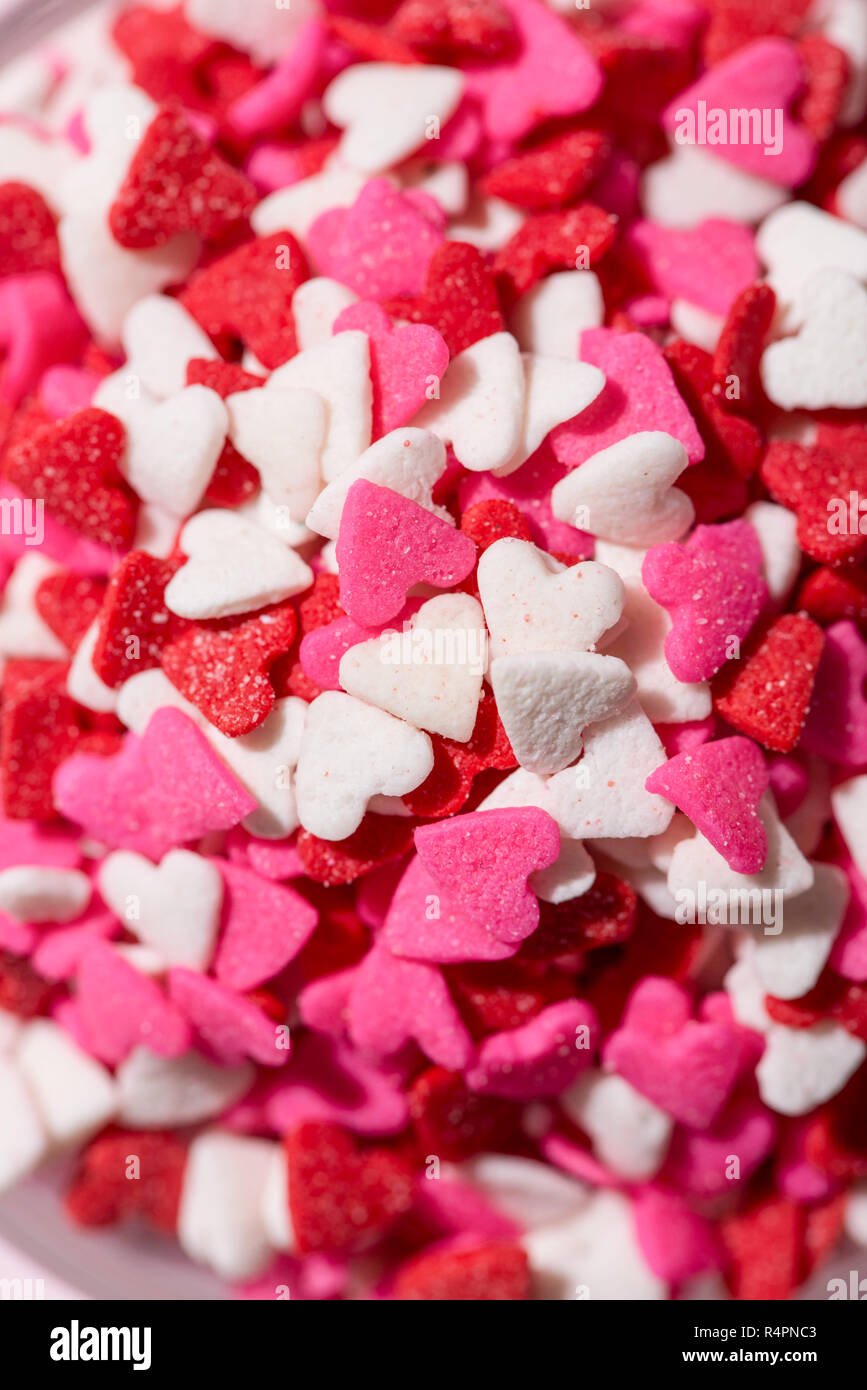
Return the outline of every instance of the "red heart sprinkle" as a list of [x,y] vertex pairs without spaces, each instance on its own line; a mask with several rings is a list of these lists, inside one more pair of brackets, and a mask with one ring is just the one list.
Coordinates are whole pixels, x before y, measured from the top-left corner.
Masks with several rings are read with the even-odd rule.
[[815,678],[824,642],[822,630],[808,617],[789,613],[752,635],[744,645],[740,659],[727,662],[714,681],[714,707],[733,727],[774,751],[789,752],[798,742],[809,708]]
[[6,477],[26,496],[43,500],[57,521],[83,537],[123,549],[129,548],[134,535],[138,501],[118,470],[127,439],[123,425],[106,411],[90,407],[62,421],[41,428],[18,442],[5,456],[3,468]]

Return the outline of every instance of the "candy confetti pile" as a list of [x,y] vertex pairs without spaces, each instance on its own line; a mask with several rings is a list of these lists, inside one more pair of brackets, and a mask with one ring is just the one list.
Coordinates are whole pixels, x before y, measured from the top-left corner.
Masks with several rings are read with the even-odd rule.
[[867,11],[861,0],[300,0],[188,0],[97,11],[0,74],[0,780],[0,1188],[10,1188],[61,1157],[71,1175],[52,1217],[90,1228],[142,1224],[248,1299],[502,1300],[788,1299],[867,1231]]

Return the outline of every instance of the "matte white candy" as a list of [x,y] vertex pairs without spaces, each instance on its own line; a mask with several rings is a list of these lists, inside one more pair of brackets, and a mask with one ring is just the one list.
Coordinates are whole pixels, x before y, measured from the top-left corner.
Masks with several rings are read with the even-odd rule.
[[838,1093],[867,1055],[867,1044],[837,1024],[824,1021],[809,1028],[793,1029],[775,1023],[767,1030],[765,1050],[755,1069],[761,1098],[768,1107],[778,1113],[791,1116],[806,1114]]
[[744,517],[755,529],[762,551],[764,577],[771,597],[777,601],[783,600],[792,588],[799,574],[801,562],[801,554],[796,535],[797,516],[786,508],[770,502],[761,500],[753,503],[745,510]]
[[756,251],[767,269],[769,281],[777,295],[786,326],[792,323],[791,308],[810,279],[827,268],[843,271],[860,281],[867,281],[867,232],[808,203],[796,201],[788,203],[767,217],[756,234]]
[[83,1141],[113,1118],[116,1108],[116,1087],[110,1072],[97,1061],[79,1048],[65,1030],[47,1019],[36,1019],[25,1027],[17,1052],[18,1065],[51,1140],[59,1144],[75,1144]]
[[182,849],[168,851],[157,867],[139,853],[123,850],[108,854],[99,868],[99,886],[102,897],[115,914],[138,939],[154,948],[165,963],[203,971],[211,962],[223,895],[221,876],[215,865],[201,855]]
[[33,1098],[15,1061],[0,1056],[0,1113],[4,1117],[0,1128],[0,1193],[13,1186],[37,1166],[48,1150],[48,1137]]
[[388,169],[419,149],[427,139],[439,137],[440,129],[456,110],[466,80],[459,70],[435,65],[417,66],[383,63],[360,63],[345,69],[328,85],[323,98],[323,109],[329,120],[344,131],[339,147],[339,155],[349,166],[365,173],[374,173]]
[[582,731],[587,725],[608,718],[630,701],[636,692],[636,681],[626,665],[618,659],[587,652],[529,652],[498,657],[491,663],[490,678],[501,719],[518,762],[524,768],[540,774],[559,772],[577,759],[582,747]]
[[815,877],[814,886],[783,905],[782,933],[777,936],[765,935],[761,928],[755,928],[754,968],[766,992],[782,999],[796,999],[807,993],[817,983],[842,924],[849,897],[848,880],[842,870],[833,865],[817,863],[813,865]]
[[189,558],[165,588],[165,601],[168,608],[182,617],[197,619],[217,618],[253,611],[301,592],[312,583],[313,573],[298,555],[264,530],[226,510],[213,509],[199,513],[186,524],[181,534],[181,549]]
[[529,542],[504,537],[483,553],[478,566],[479,591],[491,637],[491,658],[531,651],[581,651],[590,648],[620,619],[623,602],[623,584],[615,572],[591,560],[567,568]]
[[331,340],[334,322],[343,310],[358,302],[358,296],[346,286],[335,280],[325,277],[314,277],[299,286],[292,297],[292,312],[299,349],[305,351]]
[[0,182],[22,182],[35,189],[55,212],[60,210],[59,192],[63,174],[70,157],[69,146],[65,141],[40,138],[8,120],[0,128]]
[[664,432],[654,431],[634,434],[593,455],[554,486],[551,496],[552,511],[557,519],[611,541],[646,547],[678,539],[690,528],[695,516],[693,504],[689,497],[673,485],[688,464],[688,456],[681,442]]
[[180,518],[188,516],[200,503],[224,444],[228,425],[228,415],[224,403],[216,392],[201,385],[189,386],[161,402],[146,394],[141,395],[139,381],[123,369],[101,383],[94,395],[93,404],[114,414],[125,425],[126,445],[119,469],[140,498]]
[[403,634],[386,634],[348,648],[339,664],[340,683],[347,692],[416,726],[463,743],[470,738],[475,726],[484,672],[487,664],[486,635],[481,605],[468,594],[454,593],[435,596],[420,608]]
[[867,405],[867,289],[851,275],[837,269],[827,269],[819,272],[808,281],[796,299],[793,312],[802,326],[797,335],[771,344],[764,352],[761,362],[761,379],[768,398],[785,410],[838,408],[855,409]]
[[449,239],[467,242],[482,250],[496,251],[501,248],[524,223],[527,214],[501,199],[477,196],[471,198],[466,214],[451,222],[448,233]]
[[466,165],[458,160],[426,161],[423,155],[402,168],[400,172],[401,182],[404,189],[424,192],[436,200],[443,212],[450,216],[461,216],[467,209],[470,179]]
[[848,849],[860,873],[867,878],[867,775],[859,775],[837,785],[831,793],[831,803],[835,820]]
[[249,53],[261,65],[268,67],[278,62],[292,45],[298,30],[305,22],[318,16],[318,7],[313,0],[296,0],[278,5],[258,2],[239,8],[237,0],[187,0],[186,12],[190,23],[197,28]]
[[10,1052],[19,1038],[24,1026],[23,1020],[10,1012],[0,1009],[0,1055],[4,1055]]
[[867,231],[867,162],[863,162],[841,182],[836,191],[836,204],[842,216],[863,230]]
[[127,359],[123,374],[138,376],[146,392],[160,399],[173,396],[187,386],[187,365],[191,359],[215,360],[219,356],[211,340],[178,300],[165,295],[154,294],[139,300],[128,313],[123,325],[122,342]]
[[360,478],[395,491],[445,519],[452,520],[446,509],[436,506],[432,499],[432,489],[446,468],[446,449],[440,438],[430,431],[404,426],[387,434],[367,448],[357,462],[346,469],[322,491],[312,506],[306,520],[311,530],[330,539],[336,539],[348,489]]
[[329,482],[354,463],[371,442],[372,388],[369,371],[370,363],[369,339],[366,333],[354,330],[340,333],[317,347],[299,353],[271,374],[267,390],[305,389],[315,392],[324,400],[327,408],[327,433],[321,456],[321,470],[324,481]]
[[111,83],[98,85],[88,94],[80,114],[89,143],[87,155],[67,161],[55,196],[66,213],[94,218],[102,222],[109,237],[107,215],[145,133],[159,107],[142,89],[127,83]]
[[90,900],[92,893],[91,882],[88,876],[79,870],[37,865],[22,865],[0,870],[0,910],[18,921],[37,923],[69,921],[81,915]]
[[746,223],[756,223],[787,200],[788,190],[727,163],[703,148],[676,145],[669,156],[649,166],[641,180],[641,199],[645,217],[664,226],[691,228],[710,218],[723,217]]
[[[723,856],[698,831],[693,838],[683,840],[675,847],[668,875],[668,887],[676,899],[680,893],[696,894],[703,883],[707,892],[747,893],[751,890],[781,892],[787,897],[794,898],[814,886],[814,867],[804,857],[779,819],[772,796],[767,792],[759,804],[758,813],[767,833],[768,851],[765,867],[758,874],[746,875],[733,871]],[[708,906],[708,916],[710,921],[712,904]],[[766,925],[777,926],[777,921]],[[739,925],[731,922],[721,925]]]
[[556,1224],[575,1215],[589,1200],[590,1190],[586,1185],[540,1161],[496,1153],[483,1153],[459,1164],[456,1169],[457,1177],[480,1189],[504,1215],[529,1230]]
[[600,326],[604,320],[604,303],[598,278],[593,271],[559,271],[548,276],[519,298],[510,323],[522,350],[543,356],[561,358],[574,362],[577,354],[579,337],[584,330]]
[[284,1146],[275,1144],[262,1196],[261,1213],[264,1227],[271,1245],[277,1250],[292,1253],[296,1250],[296,1241],[291,1219],[289,1200],[289,1177],[287,1156]]
[[86,632],[72,658],[66,683],[67,692],[79,703],[91,710],[103,713],[115,711],[117,700],[117,692],[103,682],[94,669],[92,660],[99,631],[99,620],[95,619]]
[[525,373],[519,347],[511,334],[501,332],[478,341],[453,358],[441,381],[439,400],[429,402],[415,418],[414,424],[420,428],[432,430],[446,443],[450,443],[459,461],[470,471],[489,471],[508,465],[521,447],[525,420]]
[[657,835],[667,828],[674,813],[674,806],[664,798],[645,790],[645,779],[666,760],[664,748],[637,700],[632,700],[622,711],[607,720],[591,725],[584,734],[584,754],[579,763],[553,776],[548,784],[553,814],[565,834],[575,839]]
[[58,225],[58,237],[64,276],[77,307],[97,337],[109,348],[118,347],[125,318],[138,300],[186,279],[195,264],[199,249],[196,238],[184,232],[162,246],[142,251],[126,250],[114,240],[103,217],[91,212],[79,212],[62,217]]
[[850,1189],[846,1205],[845,1220],[845,1231],[849,1238],[859,1245],[867,1247],[867,1180],[861,1180]]
[[684,683],[675,678],[665,656],[664,643],[672,624],[669,614],[649,596],[641,579],[641,567],[646,551],[598,540],[595,549],[597,561],[618,573],[624,584],[624,603],[621,625],[604,639],[605,653],[618,657],[628,665],[636,678],[639,702],[653,723],[677,722],[702,719],[710,714],[712,706],[710,687],[706,682]]
[[649,1179],[657,1172],[665,1157],[673,1128],[672,1118],[639,1093],[620,1075],[594,1070],[583,1076],[560,1096],[559,1102],[569,1118],[590,1136],[596,1158],[618,1175],[630,1181],[638,1182]]
[[587,364],[575,361],[568,362],[559,357],[545,357],[524,353],[522,359],[524,370],[524,413],[518,446],[510,459],[494,470],[498,476],[505,476],[515,471],[535,452],[552,429],[579,414],[601,393],[606,379],[599,369]]
[[734,1017],[738,1023],[764,1034],[772,1027],[773,1023],[765,1008],[766,991],[759,981],[754,964],[754,941],[751,937],[744,940],[739,958],[726,974],[723,983],[731,1004]]
[[273,1252],[261,1216],[262,1199],[275,1145],[269,1141],[213,1130],[199,1134],[191,1144],[185,1170],[178,1220],[177,1235],[181,1247],[190,1258],[211,1268],[224,1279],[235,1281],[253,1278],[266,1266]]
[[840,118],[846,126],[856,125],[863,117],[867,108],[867,11],[860,0],[828,0],[818,10],[817,17],[821,23],[821,30],[827,38],[845,53],[849,61],[849,82]]
[[196,1124],[212,1118],[241,1098],[252,1083],[255,1069],[247,1063],[232,1067],[217,1066],[192,1049],[181,1057],[168,1058],[160,1056],[143,1047],[136,1047],[117,1068],[118,1120],[120,1124],[150,1129]]
[[231,394],[226,399],[230,438],[237,449],[259,472],[263,488],[275,505],[287,507],[292,520],[303,520],[318,494],[321,486],[320,459],[327,431],[327,409],[321,396],[311,390],[301,389],[278,390],[266,387]]
[[670,307],[670,323],[672,331],[678,336],[708,352],[714,352],[725,319],[683,299],[674,299]]
[[667,1285],[651,1272],[639,1247],[630,1199],[617,1192],[600,1189],[572,1219],[529,1231],[522,1241],[529,1258],[536,1297],[545,1301],[600,1300],[632,1301],[663,1300],[668,1296]]
[[433,749],[428,735],[389,714],[341,692],[324,692],[310,704],[296,776],[296,793],[299,818],[305,829],[322,838],[340,841],[352,833],[361,822],[368,800],[375,795],[403,795],[416,788],[429,774],[433,766]]
[[68,655],[66,647],[41,618],[35,608],[35,592],[44,579],[58,572],[58,566],[34,549],[26,552],[18,559],[0,597],[0,657],[17,657],[50,660],[65,660]]
[[596,865],[581,841],[561,836],[561,847],[556,862],[546,869],[534,871],[527,880],[531,889],[541,900],[555,904],[571,900],[583,894],[593,885],[596,877]]

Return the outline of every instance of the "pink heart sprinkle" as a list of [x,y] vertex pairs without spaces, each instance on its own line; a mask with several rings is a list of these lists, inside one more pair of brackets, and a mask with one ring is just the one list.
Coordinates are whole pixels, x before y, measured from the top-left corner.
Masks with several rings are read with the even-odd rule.
[[120,750],[109,758],[86,753],[72,756],[58,770],[53,784],[57,808],[95,838],[113,847],[135,850],[157,861],[171,848],[197,839],[211,831],[228,829],[256,809],[256,801],[229,772],[198,729],[181,711],[168,707],[155,711],[141,739],[128,733]]
[[[350,486],[343,510],[336,552],[340,578],[340,601],[349,616],[362,626],[377,628],[399,614],[411,586],[423,582],[450,589],[468,575],[476,562],[476,547],[469,537],[441,518],[392,490],[360,479]],[[382,563],[387,554],[389,563]]]
[[539,901],[526,883],[531,872],[551,866],[560,852],[560,837],[556,822],[545,812],[534,807],[486,810],[420,827],[413,834],[419,857],[439,887],[446,888],[459,906],[483,923],[495,938],[508,942],[522,941],[536,929],[539,921]]
[[592,455],[633,434],[648,431],[661,431],[671,435],[683,444],[691,464],[704,458],[705,446],[694,420],[678,391],[668,364],[657,345],[642,333],[622,333],[600,327],[581,333],[579,355],[581,360],[598,367],[606,375],[606,385],[594,402],[574,419],[555,428],[550,437],[554,454],[560,463],[570,469],[576,467]]
[[768,757],[769,784],[781,819],[785,819],[794,813],[802,803],[808,792],[810,779],[808,768],[797,756],[773,754]]
[[465,1074],[467,1085],[474,1091],[518,1101],[529,1101],[559,1094],[590,1066],[598,1041],[598,1021],[594,1009],[587,1002],[572,999],[550,1005],[524,1025],[492,1034],[480,1042],[472,1065]]
[[325,52],[328,30],[322,21],[315,17],[300,27],[284,56],[259,83],[232,102],[226,114],[227,123],[235,133],[245,139],[277,131],[282,127],[294,123],[308,97],[312,95]]
[[144,1046],[161,1056],[176,1057],[187,1051],[192,1041],[191,1030],[181,1014],[155,981],[140,972],[127,962],[107,943],[96,942],[83,954],[78,967],[76,995],[82,1026],[95,1054],[110,1065],[115,1065],[124,1059],[135,1046]]
[[773,1150],[778,1123],[770,1111],[752,1094],[736,1094],[710,1129],[703,1132],[676,1128],[662,1174],[666,1181],[696,1197],[716,1197],[731,1189],[731,1180],[726,1174],[731,1155],[737,1155],[739,1161],[740,1181],[746,1182]]
[[742,290],[759,278],[760,271],[752,231],[743,224],[713,217],[690,229],[667,228],[649,221],[638,221],[627,232],[625,242],[655,287],[669,300],[682,299],[723,317]]
[[737,645],[748,635],[768,596],[762,573],[762,553],[755,530],[747,521],[737,520],[719,525],[697,526],[685,543],[672,542],[650,548],[643,562],[642,577],[649,594],[670,613],[673,625],[665,640],[665,657],[676,678],[687,683],[710,679],[730,657],[739,655]]
[[387,180],[380,178],[367,181],[352,207],[332,209],[320,215],[308,230],[306,241],[311,257],[320,273],[343,283],[364,300],[381,300],[404,295],[418,295],[424,287],[428,265],[434,253],[443,240],[443,217],[438,205],[430,197],[421,200],[399,192]]
[[34,969],[45,978],[54,981],[66,980],[75,975],[80,961],[94,942],[114,939],[121,932],[121,924],[113,913],[99,903],[90,906],[85,915],[72,925],[41,930],[38,942],[31,958]]
[[[690,1007],[686,992],[669,980],[650,976],[635,987],[625,1011],[621,1026],[608,1037],[603,1054],[604,1064],[624,1077],[634,1088],[687,1127],[706,1130],[720,1114],[736,1082],[743,1056],[736,1028],[724,1023],[695,1022],[683,1017]],[[660,1002],[665,1010],[663,1023],[656,1015]]]
[[167,981],[169,996],[213,1056],[223,1065],[237,1065],[248,1057],[265,1067],[282,1067],[290,1056],[288,1029],[283,1029],[249,999],[234,993],[221,983],[195,971],[175,968],[168,972]]
[[398,956],[441,964],[450,964],[471,961],[499,961],[511,957],[518,950],[519,942],[508,943],[497,939],[475,918],[458,905],[450,894],[435,883],[417,855],[410,863],[394,893],[383,928],[382,941]]
[[516,141],[525,135],[546,117],[574,115],[591,107],[601,92],[604,79],[598,64],[575,30],[537,0],[504,0],[517,28],[520,46],[517,55],[504,61],[466,68],[468,93],[481,102],[486,130],[493,139]]
[[725,1266],[725,1260],[719,1239],[711,1222],[693,1210],[680,1195],[657,1186],[648,1186],[636,1195],[633,1209],[638,1241],[652,1271],[667,1283],[677,1286],[704,1272],[722,1270]]
[[859,983],[867,982],[867,883],[848,854],[834,857],[834,862],[845,872],[849,881],[850,896],[841,929],[835,941],[829,960],[831,967],[846,979]]
[[355,1046],[379,1056],[395,1055],[408,1041],[414,1040],[432,1062],[452,1070],[461,1070],[468,1062],[472,1053],[472,1040],[450,995],[443,975],[433,964],[399,959],[383,946],[376,944],[358,967],[348,1007],[350,1036]]
[[299,646],[299,659],[305,674],[322,690],[342,690],[339,678],[339,665],[343,655],[352,647],[377,635],[378,628],[363,627],[349,617],[341,616],[322,627],[305,634]]
[[767,857],[767,834],[756,809],[769,784],[768,772],[760,748],[748,738],[736,736],[715,741],[671,759],[655,770],[645,781],[645,789],[664,796],[680,808],[737,873],[756,874],[763,868]]
[[[810,176],[817,160],[817,145],[811,134],[793,120],[789,109],[804,87],[804,66],[797,46],[785,38],[769,37],[752,42],[702,74],[695,83],[675,97],[663,113],[663,125],[681,144],[706,146],[707,150],[750,174],[787,188],[795,188]],[[748,128],[744,130],[740,115],[749,112]]]
[[251,869],[215,859],[214,863],[221,873],[224,889],[220,940],[214,965],[214,974],[225,986],[238,991],[250,990],[275,977],[300,952],[315,929],[318,918],[316,910],[294,889],[265,879]]
[[401,1073],[381,1064],[375,1065],[346,1044],[313,1032],[302,1034],[293,1051],[291,1069],[271,1083],[264,1106],[267,1123],[279,1134],[284,1134],[306,1120],[332,1120],[359,1134],[383,1135],[396,1133],[404,1128],[408,1120],[408,1107]]
[[370,373],[373,386],[373,438],[378,439],[411,419],[426,402],[431,384],[441,378],[449,364],[449,349],[437,330],[425,324],[406,324],[396,328],[383,309],[376,303],[367,302],[350,305],[338,315],[333,327],[334,333],[350,330],[364,331],[370,339]]
[[0,282],[0,345],[4,358],[0,390],[3,400],[15,406],[30,392],[35,390],[44,372],[52,365],[77,359],[86,343],[88,335],[86,326],[58,276],[48,272],[36,272],[28,274],[11,276]]
[[799,743],[803,749],[836,764],[855,768],[867,761],[867,700],[864,695],[864,686],[867,679],[867,645],[854,622],[848,619],[834,623],[825,630],[825,642],[819,664],[809,710]]
[[49,368],[42,377],[39,387],[39,400],[46,411],[54,420],[61,420],[90,406],[95,391],[100,384],[101,378],[93,373],[78,367],[59,365]]

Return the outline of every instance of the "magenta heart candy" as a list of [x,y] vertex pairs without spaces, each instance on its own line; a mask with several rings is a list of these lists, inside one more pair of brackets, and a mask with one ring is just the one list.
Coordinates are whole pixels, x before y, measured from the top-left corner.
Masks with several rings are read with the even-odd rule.
[[591,456],[635,433],[654,431],[666,432],[682,442],[691,464],[704,458],[705,447],[694,420],[677,389],[670,368],[657,345],[642,333],[622,333],[600,327],[581,333],[579,358],[605,372],[606,386],[593,403],[577,417],[555,428],[551,434],[551,444],[557,460],[568,469],[574,468]]
[[58,809],[93,837],[113,847],[135,850],[158,861],[168,849],[197,839],[208,832],[232,827],[256,808],[256,800],[237,782],[190,719],[176,708],[167,707],[154,712],[141,739],[128,733],[120,750],[110,757],[82,754],[71,756],[57,771],[53,785]]
[[417,828],[414,838],[419,857],[439,887],[447,890],[454,901],[482,923],[497,939],[515,943],[529,937],[539,924],[539,901],[526,883],[531,872],[551,866],[560,852],[560,837],[556,822],[545,812],[532,806],[479,812]]
[[270,1084],[264,1107],[266,1121],[278,1133],[285,1133],[306,1120],[331,1120],[359,1134],[383,1135],[397,1133],[405,1127],[408,1119],[408,1107],[401,1073],[381,1064],[374,1065],[349,1046],[332,1038],[310,1032],[301,1035],[293,1052],[291,1069]]
[[349,1030],[353,1043],[362,1050],[381,1056],[396,1054],[408,1041],[415,1041],[430,1060],[451,1070],[459,1070],[466,1066],[472,1052],[471,1038],[450,995],[443,975],[435,966],[422,962],[397,959],[385,946],[376,944],[357,968],[348,1006]]
[[342,311],[334,322],[333,333],[355,329],[366,333],[370,341],[370,372],[373,389],[372,438],[377,439],[409,421],[431,396],[431,388],[439,382],[449,364],[449,350],[438,330],[424,324],[408,324],[394,327],[385,311],[376,303],[365,302],[352,305]]
[[340,579],[340,602],[351,618],[364,627],[378,627],[395,617],[405,604],[407,591],[415,584],[425,582],[441,588],[452,588],[468,575],[476,562],[476,547],[469,537],[431,512],[392,490],[360,478],[350,486],[343,510],[336,550]]
[[130,965],[108,943],[96,942],[84,953],[79,962],[76,983],[76,997],[82,1026],[93,1052],[109,1065],[115,1065],[124,1059],[134,1047],[143,1046],[164,1057],[181,1056],[192,1044],[192,1035],[188,1023],[156,982]]
[[686,542],[672,542],[650,548],[642,564],[642,578],[649,593],[671,615],[672,627],[665,640],[665,655],[672,672],[682,682],[699,682],[711,678],[729,658],[739,656],[739,644],[747,637],[768,596],[762,573],[763,562],[758,537],[749,522],[738,520],[718,525],[696,527]]
[[511,957],[519,948],[520,942],[505,942],[494,937],[487,928],[458,904],[450,893],[442,889],[431,876],[417,855],[409,864],[394,893],[383,927],[382,941],[398,956],[444,964],[472,961],[500,961]]
[[791,189],[798,186],[811,175],[818,153],[815,139],[792,118],[790,108],[805,86],[805,68],[797,46],[786,38],[766,37],[746,45],[731,56],[704,72],[694,84],[676,96],[663,113],[663,124],[680,144],[701,146],[752,175]]
[[465,1076],[468,1086],[474,1091],[518,1101],[529,1101],[559,1094],[590,1066],[598,1041],[598,1021],[592,1006],[581,1000],[563,1000],[544,1009],[524,1025],[492,1034],[480,1043],[475,1057]]
[[663,795],[679,807],[736,872],[754,875],[763,869],[767,855],[767,834],[758,814],[758,805],[768,786],[768,773],[763,756],[757,745],[745,737],[735,736],[714,741],[672,758],[654,771],[645,782],[646,790]]
[[223,1065],[237,1065],[248,1057],[265,1067],[282,1067],[289,1058],[289,1029],[278,1024],[250,1000],[232,991],[218,981],[191,970],[175,968],[168,972],[167,981],[169,996],[209,1051]]
[[221,934],[213,970],[218,980],[232,990],[244,991],[253,989],[276,976],[300,952],[315,929],[318,918],[316,910],[295,889],[261,878],[258,872],[221,860],[213,860],[223,879],[224,893],[221,921]]

